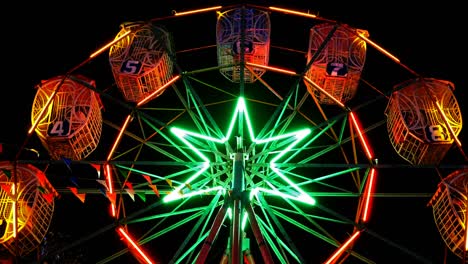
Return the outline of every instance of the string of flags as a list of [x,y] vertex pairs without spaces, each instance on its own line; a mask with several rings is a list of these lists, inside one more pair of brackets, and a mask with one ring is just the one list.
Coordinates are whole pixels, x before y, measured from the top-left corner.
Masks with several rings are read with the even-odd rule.
[[[97,171],[97,177],[96,182],[99,184],[101,193],[114,205],[116,204],[116,193],[111,191],[106,180],[107,178],[106,171],[103,164],[99,164],[89,163]],[[80,192],[80,179],[73,174],[72,160],[67,158],[61,158],[64,164],[70,173],[68,177],[70,184],[67,188],[83,203],[86,201],[86,192]],[[55,199],[53,198],[61,196],[48,181],[44,171],[37,174],[39,181],[37,185],[37,189],[45,200],[50,203]],[[5,168],[0,168],[0,172],[9,180],[6,182],[0,182],[0,187],[7,195],[13,199],[14,190],[12,188],[13,184],[10,181],[13,175],[12,170]],[[135,194],[143,201],[146,202],[146,192],[136,191],[130,181],[126,181],[124,184],[124,190],[134,202],[135,200]],[[157,185],[153,181],[152,177],[143,173],[142,176],[146,181],[148,186],[159,199],[161,195],[161,192]],[[170,179],[164,179],[171,189],[165,193],[168,194],[176,189],[173,185],[173,181]],[[191,184],[184,184],[188,189],[192,190]],[[182,194],[182,188],[177,188],[177,191]]]
[[[104,196],[109,199],[112,204],[116,204],[116,192],[110,192],[110,189],[106,181],[106,172],[102,164],[92,164],[91,165],[97,172],[97,177],[96,181],[101,187],[99,189]],[[55,197],[58,197],[59,195],[47,180],[44,173],[38,177],[39,181],[37,188],[41,195],[47,202],[51,203]],[[76,176],[72,175],[69,178],[71,185],[67,187],[83,204],[86,199],[86,193],[80,193],[79,191],[80,185],[79,180]],[[146,192],[137,192],[134,190],[133,185],[129,180],[124,183],[124,190],[134,202],[135,200],[135,194],[144,202],[146,202]],[[148,175],[142,174],[142,176],[146,181],[148,185],[157,197],[160,198],[160,191],[157,185],[153,183],[152,178]],[[0,183],[0,186],[3,191],[13,198],[12,193],[12,183]],[[4,168],[0,168],[1,172],[10,180],[12,176],[12,171]],[[71,160],[63,157],[63,161],[69,171],[72,173]],[[172,190],[175,190],[171,179],[164,179]],[[191,184],[184,184],[188,189],[192,190]],[[180,188],[179,191],[182,195],[182,191]],[[171,193],[167,190],[167,194]]]
[[79,193],[77,187],[68,187],[71,192],[83,203],[85,202],[85,198],[86,194],[84,193]]
[[[95,181],[102,187],[98,189],[105,197],[109,199],[111,203],[115,205],[116,201],[116,193],[112,193],[105,179],[107,175],[106,174],[102,164],[89,164],[96,170],[98,177]],[[80,193],[78,189],[79,189],[79,183],[77,177],[71,176],[69,180],[74,185],[67,187],[80,201],[84,203],[86,198],[86,193]],[[146,196],[145,192],[136,192],[133,187],[133,183],[126,181],[124,185],[125,186],[124,190],[134,202],[135,200],[135,194],[144,202],[146,202]],[[148,185],[157,197],[160,198],[160,192],[156,184],[153,183],[151,177],[142,173],[142,177],[147,181]],[[65,159],[63,163],[68,164],[67,167],[71,172],[71,161]],[[167,184],[174,190],[172,179],[166,179]],[[187,185],[191,190],[191,186],[187,184]]]
[[[38,182],[37,189],[41,195],[48,203],[52,203],[54,200],[54,198],[59,196],[58,192],[57,192],[47,180],[45,174],[41,172],[38,172],[36,176],[37,176]],[[1,167],[1,172],[6,176],[8,180],[7,182],[2,182],[0,183],[0,187],[7,196],[11,199],[15,199],[14,194],[14,189],[13,191],[14,184],[10,181],[12,177],[12,171],[8,169],[2,168]]]

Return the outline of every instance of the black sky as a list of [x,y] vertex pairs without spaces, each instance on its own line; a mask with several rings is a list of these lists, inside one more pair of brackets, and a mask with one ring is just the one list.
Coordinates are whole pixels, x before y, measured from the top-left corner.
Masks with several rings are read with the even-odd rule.
[[[2,158],[12,159],[25,141],[28,148],[41,148],[36,137],[28,138],[27,134],[30,124],[31,107],[35,94],[35,86],[42,80],[65,73],[86,60],[90,54],[116,36],[121,22],[144,20],[172,15],[173,10],[180,11],[215,5],[226,5],[227,1],[157,1],[147,2],[133,1],[125,5],[115,2],[96,4],[73,1],[60,4],[36,2],[24,6],[20,3],[14,3],[3,11],[14,15],[13,20],[2,16],[4,33],[2,42],[4,68],[2,102],[0,109],[2,124],[0,138],[4,151]],[[463,113],[467,115],[466,82],[465,66],[467,58],[464,37],[466,30],[460,2],[452,1],[419,4],[400,1],[361,3],[336,3],[329,1],[260,1],[252,4],[267,6],[273,5],[306,11],[359,28],[368,30],[371,39],[400,59],[401,63],[424,76],[447,80],[455,84],[455,93]],[[384,197],[376,199],[373,219],[368,228],[374,235],[366,236],[364,244],[356,246],[378,263],[462,263],[446,250],[433,220],[431,208],[426,206],[440,179],[433,169],[410,168],[405,170],[389,169],[379,180],[379,193],[426,193],[426,197],[410,197],[400,198]],[[68,238],[61,240],[71,244],[86,240],[86,231],[106,228],[112,220],[102,213],[103,196],[91,197],[84,205],[69,194],[57,201],[54,220],[55,226],[50,228]],[[364,71],[381,88],[389,92],[393,85],[406,78],[408,73],[401,67],[381,54],[371,51],[368,60],[378,66]],[[83,70],[94,77],[99,85],[105,86],[113,84],[105,60],[100,59],[86,64]],[[70,255],[75,249],[80,254],[97,254],[101,242],[97,242],[67,249]],[[458,150],[453,148],[444,163],[466,164]],[[193,22],[170,29],[189,34],[197,25],[196,17]],[[274,27],[279,27],[283,33],[291,25],[274,20]],[[376,137],[377,146],[388,143],[386,134]],[[393,153],[382,153],[382,159],[399,159]],[[463,142],[468,139],[465,129],[458,138]],[[178,46],[191,45],[189,38]],[[347,263],[362,263],[351,257]],[[300,32],[299,28],[291,28],[290,32]],[[369,110],[369,115],[377,114]],[[23,156],[30,157],[27,151]],[[388,146],[381,146],[388,151]],[[274,36],[278,38],[289,36]]]

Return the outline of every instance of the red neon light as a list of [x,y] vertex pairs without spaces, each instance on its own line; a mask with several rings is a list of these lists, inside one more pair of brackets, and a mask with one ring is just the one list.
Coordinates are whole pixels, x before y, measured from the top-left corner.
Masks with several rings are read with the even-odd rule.
[[368,181],[367,188],[365,194],[366,200],[365,198],[365,203],[364,212],[362,216],[362,221],[366,223],[369,218],[371,202],[371,197],[373,193],[375,182],[376,172],[375,168],[372,168],[370,172],[370,177]]
[[[113,193],[114,193],[113,187],[112,174],[111,167],[109,164],[105,164],[105,175],[106,177],[109,194],[110,197],[113,197]],[[115,200],[116,199],[112,200],[110,201],[112,201],[110,206],[111,214],[114,217],[116,217]]]
[[371,160],[373,157],[373,155],[370,150],[367,143],[365,138],[355,116],[353,113],[354,112],[349,112],[352,120],[355,127],[358,132],[359,138],[364,148],[368,159]]
[[138,244],[133,241],[133,240],[126,232],[122,227],[119,227],[118,230],[121,235],[125,238],[136,251],[139,255],[136,257],[141,257],[146,263],[153,264],[153,263],[146,255],[139,246]]
[[132,116],[130,115],[128,115],[125,121],[123,126],[122,127],[116,140],[111,149],[111,150],[108,155],[107,160],[108,161],[110,160],[117,146],[118,145],[123,134],[123,133],[130,122],[132,118]]
[[106,174],[105,173],[106,177],[106,178],[110,194],[111,193],[113,193],[113,189],[112,178],[111,168],[109,164],[105,164]]
[[357,237],[360,233],[360,231],[356,231],[337,251],[331,256],[331,258],[326,261],[325,264],[335,263],[335,262],[338,258],[348,247]]

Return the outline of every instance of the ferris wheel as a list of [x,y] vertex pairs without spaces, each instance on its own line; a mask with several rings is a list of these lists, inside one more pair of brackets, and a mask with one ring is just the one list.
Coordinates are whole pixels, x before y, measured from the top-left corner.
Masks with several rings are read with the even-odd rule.
[[[360,236],[380,238],[367,227],[371,222],[377,182],[380,171],[379,149],[385,139],[401,160],[413,165],[438,165],[451,148],[461,146],[458,137],[462,127],[461,112],[453,92],[454,86],[450,81],[421,77],[405,66],[411,77],[388,89],[379,90],[361,79],[369,48],[400,64],[398,59],[370,40],[370,31],[286,8],[248,6],[214,7],[175,13],[171,17],[142,21],[123,22],[113,41],[90,56],[90,60],[105,57],[115,83],[111,92],[98,86],[92,78],[78,73],[80,68],[39,83],[31,117],[34,131],[53,160],[92,165],[98,171],[115,231],[124,243],[112,253],[98,262],[107,263],[129,255],[140,263],[333,263],[376,263],[359,244]],[[276,37],[274,19],[286,19],[290,16],[295,29],[282,38]],[[77,183],[71,190],[84,202],[85,196],[96,192]],[[192,31],[182,28],[195,18],[207,23]],[[459,254],[463,236],[457,235],[458,243],[450,249]],[[369,104],[382,111],[369,115]],[[466,197],[465,193],[459,196],[465,203],[461,211],[466,212]],[[203,36],[210,28],[212,40]],[[181,42],[181,35],[190,40]]]

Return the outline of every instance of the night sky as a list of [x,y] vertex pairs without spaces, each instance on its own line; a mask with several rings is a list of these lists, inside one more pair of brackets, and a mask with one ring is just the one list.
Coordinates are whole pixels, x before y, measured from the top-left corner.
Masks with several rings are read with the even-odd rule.
[[[12,3],[13,7],[3,10],[15,15],[15,19],[2,18],[5,32],[3,36],[3,54],[4,68],[1,113],[2,127],[0,138],[2,149],[0,160],[13,160],[20,150],[20,160],[31,160],[40,168],[51,166],[47,175],[61,195],[55,202],[55,209],[47,245],[44,249],[49,263],[105,263],[104,260],[126,246],[113,230],[115,222],[108,214],[108,199],[98,191],[99,185],[93,183],[98,173],[89,166],[73,165],[71,169],[57,163],[50,165],[46,151],[35,134],[28,136],[27,132],[31,124],[31,109],[36,91],[35,86],[43,80],[66,73],[84,62],[76,71],[94,78],[99,90],[121,99],[116,90],[106,53],[88,61],[89,55],[116,37],[121,23],[131,21],[146,21],[158,18],[173,35],[175,50],[182,70],[202,69],[216,64],[216,49],[188,54],[184,51],[206,45],[215,45],[215,16],[213,12],[192,18],[164,20],[172,15],[174,10],[180,12],[196,7],[227,6],[236,2],[222,1],[165,1],[157,4],[134,1],[125,6],[114,2],[99,7],[79,1],[57,5],[35,2],[28,6],[29,14],[20,3]],[[452,0],[416,6],[403,1],[383,3],[376,1],[370,4],[348,2],[344,4],[320,1],[259,1],[252,4],[267,7],[272,5],[308,12],[358,28],[368,30],[370,39],[400,59],[401,66],[369,46],[362,78],[366,84],[388,94],[393,86],[414,76],[406,68],[422,76],[451,81],[455,86],[454,93],[462,113],[466,116],[466,75],[463,70],[466,58],[466,46],[462,40],[465,31],[461,4]],[[385,131],[368,133],[380,164],[388,165],[379,175],[371,220],[354,249],[375,263],[463,263],[447,250],[434,222],[432,208],[427,205],[442,178],[458,167],[466,167],[466,161],[461,150],[453,146],[439,165],[440,170],[411,166],[393,151]],[[308,44],[307,33],[313,21],[302,24],[295,19],[289,20],[286,15],[276,13],[272,18],[272,45],[282,46],[305,52]],[[311,264],[325,261],[320,245],[310,241],[306,235],[291,234],[305,251],[304,256]],[[120,124],[129,110],[103,98],[103,117]],[[91,190],[84,204],[68,191],[70,174],[86,178],[80,184]],[[289,60],[282,50],[271,48],[271,65],[291,69],[295,60],[301,61],[300,55]],[[105,130],[101,143],[91,157],[96,160],[105,159],[116,130]],[[161,263],[166,263],[165,247],[170,248],[170,239],[164,238],[147,249]],[[365,106],[362,111],[364,121],[383,117],[384,100],[381,104]],[[127,207],[128,213],[146,208],[151,211],[150,204],[159,202],[154,196],[145,201],[139,200]],[[137,263],[131,254],[127,253],[108,263]],[[223,248],[213,248],[213,263],[220,263],[214,259],[222,254]],[[181,227],[174,231],[173,237],[182,237],[188,232]],[[38,255],[22,258],[19,263],[34,263]],[[465,152],[466,130],[462,130],[459,137]],[[359,94],[362,101],[373,99],[376,94]],[[367,263],[357,258],[349,257],[344,263]],[[224,81],[215,76],[212,81],[216,86]],[[253,254],[258,257],[257,263],[261,263],[258,247]],[[40,157],[28,149],[39,150]],[[149,229],[144,223],[139,227],[143,230]],[[348,210],[343,202],[343,213]]]

